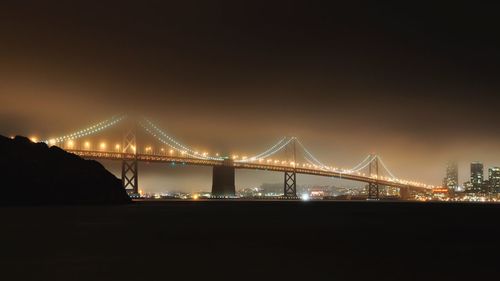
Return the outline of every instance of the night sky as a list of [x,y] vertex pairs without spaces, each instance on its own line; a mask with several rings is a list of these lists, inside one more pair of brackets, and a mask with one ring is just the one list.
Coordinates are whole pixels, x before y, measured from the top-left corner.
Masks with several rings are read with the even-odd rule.
[[[82,128],[118,113],[138,113],[151,117],[170,133],[188,144],[209,150],[251,154],[264,149],[284,135],[297,135],[323,162],[348,167],[360,161],[367,153],[375,152],[381,155],[397,176],[440,185],[447,160],[459,160],[462,182],[468,177],[468,163],[475,160],[483,161],[486,166],[500,165],[500,97],[500,51],[497,10],[482,4],[458,1],[441,5],[424,1],[387,4],[380,1],[335,4],[329,1],[103,1],[4,1],[0,7],[0,134],[15,135],[57,136]],[[210,170],[206,168],[168,169],[161,165],[144,169],[141,180],[148,190],[160,190],[173,185],[186,189],[210,187]],[[237,175],[237,187],[282,181],[282,174],[245,171]],[[299,176],[299,183],[337,183],[330,179]]]

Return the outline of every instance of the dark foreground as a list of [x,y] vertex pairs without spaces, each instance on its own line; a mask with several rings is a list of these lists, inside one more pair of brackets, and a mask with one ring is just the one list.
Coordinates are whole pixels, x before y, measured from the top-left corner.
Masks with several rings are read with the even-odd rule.
[[317,279],[340,280],[480,280],[487,277],[495,279],[500,275],[500,205],[434,204],[365,202],[143,202],[120,206],[45,207],[0,207],[1,232],[0,265],[2,280],[215,280],[220,279],[249,280],[313,280]]
[[122,185],[122,181],[105,169],[103,165],[95,161],[83,159],[56,146],[49,146],[44,143],[34,143],[26,137],[18,136],[12,139],[0,135],[0,163],[1,183],[0,206],[60,204],[125,204],[130,203],[130,199],[127,195]]

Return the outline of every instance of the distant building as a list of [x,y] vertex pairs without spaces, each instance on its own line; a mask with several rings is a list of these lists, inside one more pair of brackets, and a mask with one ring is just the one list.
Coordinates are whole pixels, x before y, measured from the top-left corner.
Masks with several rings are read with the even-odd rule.
[[400,188],[387,186],[385,190],[386,194],[386,196],[391,197],[398,196],[399,198],[400,194]]
[[252,188],[245,188],[241,190],[238,192],[240,196],[245,197],[251,198],[254,197],[259,197],[264,196],[264,191],[262,188],[258,187],[254,187]]
[[325,196],[325,192],[322,190],[312,190],[309,194],[310,197],[315,198],[323,198]]
[[470,174],[471,180],[470,180],[472,187],[470,191],[470,192],[475,193],[479,193],[484,192],[484,168],[482,163],[477,162],[473,162],[472,164],[471,162],[471,176]]
[[465,182],[464,183],[464,191],[468,193],[472,193],[473,191],[473,186],[471,182],[469,181]]
[[445,198],[449,196],[449,189],[447,188],[436,188],[432,189],[432,194],[434,198]]
[[500,167],[490,167],[488,170],[488,177],[489,185],[489,189],[491,193],[500,193]]
[[445,177],[443,182],[443,186],[447,188],[451,191],[458,191],[458,166],[456,162],[450,162],[447,164],[446,173],[446,177]]

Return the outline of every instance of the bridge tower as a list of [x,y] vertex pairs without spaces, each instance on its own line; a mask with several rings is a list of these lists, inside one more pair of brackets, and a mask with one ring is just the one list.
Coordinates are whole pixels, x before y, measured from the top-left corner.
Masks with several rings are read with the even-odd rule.
[[122,184],[124,189],[130,194],[138,194],[138,170],[137,149],[136,128],[136,124],[130,124],[123,138],[122,147],[122,153],[124,153],[124,157],[122,163]]
[[[296,178],[296,169],[295,165],[294,165],[292,171],[285,171],[284,176],[284,196],[287,197],[297,197]],[[296,141],[294,137],[293,139],[292,144],[292,152],[293,160],[294,164],[296,163],[296,144],[295,146]]]
[[[379,175],[378,162],[379,161],[377,155],[372,154],[372,160],[369,165],[369,175],[371,176],[375,176],[378,178]],[[374,182],[370,182],[368,188],[368,199],[372,199],[377,200],[379,199],[379,187],[378,183]]]

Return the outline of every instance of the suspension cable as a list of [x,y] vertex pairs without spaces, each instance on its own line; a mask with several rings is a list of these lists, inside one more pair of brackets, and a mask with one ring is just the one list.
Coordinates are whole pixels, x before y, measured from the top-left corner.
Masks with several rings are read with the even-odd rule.
[[[201,159],[220,160],[224,160],[224,157],[214,157],[208,156],[198,155],[196,151],[182,144],[167,134],[148,119],[144,118],[147,122],[150,127],[149,128],[141,122],[141,126],[149,133],[155,137],[161,142],[182,153],[195,158]],[[151,127],[156,133],[151,130],[150,131]],[[157,133],[160,135],[158,137]]]
[[296,139],[298,144],[309,157],[315,162],[316,162],[316,165],[324,167],[328,167],[320,161],[313,155],[309,151],[300,141],[301,140]]
[[378,160],[379,160],[383,167],[393,179],[398,179],[387,167],[383,161],[380,156],[377,155]]
[[105,120],[86,128],[60,137],[48,139],[43,141],[45,143],[50,145],[54,145],[69,140],[77,139],[83,137],[95,134],[115,125],[127,117],[124,115],[120,115],[118,116],[113,116],[112,118]]
[[[263,153],[259,154],[259,156],[257,159],[255,156],[248,159],[237,160],[237,162],[247,162],[251,160],[259,159],[263,159],[275,154],[276,153],[280,151],[290,143],[293,139],[293,138],[288,139],[287,141],[283,143],[283,142],[286,138],[286,137],[269,149],[268,150],[269,152],[265,154]],[[274,150],[271,149],[275,148],[274,149]]]

